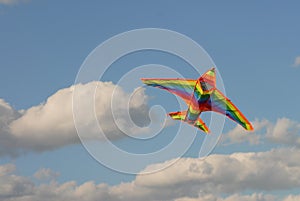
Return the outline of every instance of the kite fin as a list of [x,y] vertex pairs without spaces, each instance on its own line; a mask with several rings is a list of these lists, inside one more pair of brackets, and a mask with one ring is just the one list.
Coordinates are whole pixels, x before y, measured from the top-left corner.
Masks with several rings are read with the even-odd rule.
[[[173,112],[169,113],[169,115],[172,119],[176,120],[180,120],[186,122],[188,122],[184,119],[186,119],[186,113],[188,112],[184,111],[179,112],[181,111],[177,112]],[[210,131],[206,124],[204,123],[202,119],[198,118],[196,122],[194,123],[192,123],[193,126],[205,132],[206,133],[210,133]]]
[[210,133],[210,131],[206,124],[204,123],[202,119],[198,118],[199,119],[195,122],[194,126],[208,134]]
[[172,119],[176,120],[180,120],[184,121],[186,117],[186,111],[181,111],[183,112],[177,111],[179,112],[173,112],[169,113],[169,115]]

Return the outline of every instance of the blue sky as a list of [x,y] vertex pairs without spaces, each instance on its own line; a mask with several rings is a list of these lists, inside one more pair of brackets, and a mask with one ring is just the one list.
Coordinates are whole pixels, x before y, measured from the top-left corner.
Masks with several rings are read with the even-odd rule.
[[[169,29],[183,34],[191,38],[203,47],[213,59],[224,82],[227,95],[251,121],[257,120],[257,125],[262,125],[263,120],[267,121],[253,134],[261,137],[258,143],[248,144],[249,137],[238,140],[236,133],[243,135],[242,131],[235,130],[235,124],[226,120],[224,131],[224,139],[230,145],[219,144],[213,153],[226,155],[238,152],[252,152],[265,154],[272,149],[278,150],[295,148],[297,154],[299,137],[300,119],[297,105],[300,101],[299,88],[300,64],[295,63],[300,54],[299,2],[261,1],[244,2],[236,1],[217,2],[191,1],[187,2],[159,1],[41,1],[34,0],[26,1],[0,1],[0,87],[0,97],[15,110],[25,110],[43,103],[60,89],[67,88],[74,84],[79,68],[89,53],[101,43],[117,34],[134,29],[145,28],[158,28]],[[92,158],[80,143],[70,143],[57,148],[29,151],[13,157],[5,153],[0,155],[0,165],[13,164],[17,170],[8,176],[15,175],[34,182],[37,189],[42,182],[32,176],[39,170],[45,168],[55,172],[59,172],[60,176],[53,178],[59,185],[71,181],[76,181],[78,186],[92,180],[97,184],[102,183],[120,188],[120,182],[128,183],[143,180],[136,176],[116,172],[104,167]],[[111,81],[115,83],[122,72],[117,69],[123,66],[136,66],[154,63],[171,66],[176,70],[189,66],[183,61],[168,54],[151,51],[129,55],[112,65],[113,70],[107,74],[104,81]],[[286,197],[290,194],[299,194],[300,184],[292,184],[287,188],[263,188],[234,191],[223,191],[230,201],[230,196],[251,196],[244,199],[259,200],[251,193],[263,193],[258,195],[268,200],[271,195]],[[172,96],[156,89],[146,89],[145,93],[154,97],[148,103],[155,104],[169,100]],[[174,125],[167,128],[154,143],[162,142],[156,146],[162,146],[173,138],[173,130],[178,128]],[[204,140],[202,133],[198,132],[195,142],[184,158],[195,157],[199,147],[198,141]],[[171,200],[196,197],[194,193],[187,193]],[[183,71],[184,76],[195,78],[192,70]],[[122,139],[114,143],[124,146],[130,141]],[[147,148],[147,144],[137,145],[132,149]],[[10,194],[12,200],[23,200],[14,196],[15,191]],[[164,103],[166,108],[172,110],[176,107]],[[283,134],[292,136],[285,139]],[[296,166],[298,172],[300,167]],[[146,198],[151,200],[151,196]]]

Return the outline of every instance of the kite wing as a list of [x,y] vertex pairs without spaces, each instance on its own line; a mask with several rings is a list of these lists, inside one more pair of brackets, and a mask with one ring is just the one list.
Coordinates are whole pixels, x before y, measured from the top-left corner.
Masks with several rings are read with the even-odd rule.
[[239,110],[234,104],[217,89],[215,89],[213,93],[212,93],[209,101],[208,102],[209,106],[211,109],[211,110],[225,115],[231,119],[239,124],[247,130],[253,130],[253,128],[251,124]]
[[188,104],[189,104],[191,97],[194,91],[197,80],[187,79],[155,79],[147,78],[143,78],[141,79],[143,83],[149,86],[157,87],[168,91],[171,93],[176,95],[180,97]]

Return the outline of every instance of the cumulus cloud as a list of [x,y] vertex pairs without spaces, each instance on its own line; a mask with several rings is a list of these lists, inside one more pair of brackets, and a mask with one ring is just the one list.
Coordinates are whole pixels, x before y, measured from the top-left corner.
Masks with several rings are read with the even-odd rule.
[[15,5],[21,3],[27,2],[30,0],[0,0],[0,4],[9,5]]
[[13,197],[26,196],[31,194],[34,189],[34,183],[27,178],[13,174],[16,168],[13,164],[5,164],[7,165],[0,166],[0,200],[8,200]]
[[[65,200],[82,201],[96,201],[100,200],[113,201],[152,201],[156,200],[165,201],[195,201],[197,200],[206,201],[273,201],[278,200],[291,201],[299,199],[299,195],[288,195],[284,198],[274,196],[269,194],[276,190],[296,189],[300,189],[300,163],[299,158],[300,150],[296,149],[278,149],[265,152],[253,153],[237,153],[229,155],[214,155],[208,156],[205,160],[197,158],[182,158],[172,166],[162,171],[146,175],[138,175],[134,181],[120,184],[115,186],[110,186],[106,184],[95,184],[92,180],[79,185],[73,181],[66,182],[61,184],[53,180],[42,184],[35,184],[27,178],[15,174],[15,166],[10,164],[0,166],[0,199],[4,201],[37,201],[41,200],[50,201],[61,201]],[[155,164],[147,167],[146,170],[158,166],[164,165],[162,164]],[[254,194],[243,194],[250,191]],[[268,194],[261,193],[266,191]]]
[[177,201],[272,201],[279,200],[274,197],[276,196],[270,195],[259,194],[253,193],[255,194],[247,195],[242,195],[236,194],[223,198],[221,198],[211,194],[209,195],[202,196],[197,198],[181,198],[174,200]]
[[286,197],[283,201],[299,201],[300,199],[300,195],[290,195]]
[[9,124],[13,121],[21,116],[22,114],[13,109],[9,104],[4,101],[5,100],[0,99],[0,155],[7,154],[11,155],[15,155],[15,149],[17,146],[17,141],[11,133],[10,134]]
[[274,123],[266,119],[253,121],[254,131],[250,132],[245,130],[239,126],[237,126],[233,129],[227,133],[222,136],[223,143],[224,145],[231,144],[248,142],[249,144],[256,145],[266,140],[270,142],[275,143],[282,144],[290,146],[300,147],[300,123],[290,119],[284,117],[279,119]]
[[[48,98],[46,102],[23,111],[16,111],[5,101],[0,99],[0,155],[15,155],[21,152],[32,151],[41,151],[50,150],[71,144],[75,144],[80,142],[76,131],[73,118],[72,103],[73,92],[75,85],[58,91]],[[82,95],[82,101],[79,103],[82,108],[88,107],[89,103],[85,102],[86,97],[90,96],[95,97],[95,110],[93,114],[83,116],[84,121],[79,123],[86,125],[85,136],[90,139],[96,139],[101,140],[105,136],[111,139],[116,139],[126,136],[122,131],[132,133],[137,135],[144,130],[128,122],[135,121],[140,125],[149,123],[148,108],[146,104],[147,98],[143,90],[139,90],[132,95],[124,91],[121,87],[117,86],[110,82],[93,82],[86,84],[82,84],[76,85],[76,90]],[[96,117],[101,127],[103,132],[99,133],[98,127],[90,126],[90,122],[94,121]],[[116,107],[113,116],[111,107],[112,95],[120,98],[114,99]],[[119,121],[123,130],[121,131],[115,122],[115,118]],[[130,114],[130,118],[128,118],[128,111]]]
[[48,168],[43,168],[39,170],[34,174],[34,176],[35,178],[41,180],[46,180],[53,179],[57,178],[60,174],[59,173],[52,170]]
[[299,67],[300,65],[300,56],[297,56],[295,59],[293,66],[295,67]]
[[255,120],[252,124],[254,128],[254,131],[247,131],[240,126],[238,125],[233,129],[229,131],[229,132],[222,136],[222,140],[224,144],[231,144],[247,142],[252,145],[260,144],[262,136],[261,136],[260,132],[269,126],[270,122],[268,120],[264,120],[260,121],[259,120]]
[[279,118],[276,123],[270,130],[267,134],[267,139],[268,139],[273,142],[278,143],[300,147],[300,123],[297,122],[289,119],[287,118]]
[[[260,191],[266,191],[281,190],[300,187],[300,163],[298,159],[300,152],[298,149],[279,149],[265,152],[251,153],[236,153],[229,155],[210,155],[205,160],[190,158],[183,158],[179,160],[174,165],[169,168],[151,175],[138,175],[135,181],[135,185],[141,187],[153,190],[158,189],[166,194],[178,197],[186,195],[191,195],[196,196],[200,193],[207,194],[217,194],[228,193],[232,194],[242,192],[249,190]],[[150,166],[145,170],[153,168],[153,166]],[[177,175],[171,177],[169,175]],[[156,166],[163,164],[156,164]],[[152,192],[152,195],[156,194]]]

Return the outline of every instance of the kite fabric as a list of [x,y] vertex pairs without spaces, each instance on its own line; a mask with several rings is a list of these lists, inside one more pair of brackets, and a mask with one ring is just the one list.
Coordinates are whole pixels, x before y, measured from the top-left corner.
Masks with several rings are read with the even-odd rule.
[[182,98],[188,106],[187,111],[169,113],[170,117],[176,120],[180,120],[188,123],[209,134],[209,129],[203,121],[199,117],[202,112],[213,111],[225,115],[235,122],[239,124],[247,130],[253,130],[252,125],[233,103],[219,91],[216,87],[216,83],[215,68],[212,68],[202,75],[199,79],[195,80],[191,79],[173,79],[141,78],[142,82],[146,85],[163,89]]

